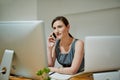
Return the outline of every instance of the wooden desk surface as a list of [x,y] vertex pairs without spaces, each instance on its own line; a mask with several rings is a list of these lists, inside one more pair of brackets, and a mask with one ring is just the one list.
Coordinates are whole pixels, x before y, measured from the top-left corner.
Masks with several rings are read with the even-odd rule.
[[91,73],[85,73],[87,74],[78,75],[71,78],[70,80],[95,80],[93,78],[93,74]]
[[33,79],[23,78],[25,77],[20,77],[10,76],[9,80],[31,80]]
[[[93,78],[93,74],[91,73],[85,73],[87,74],[78,75],[71,78],[70,80],[95,80]],[[21,77],[10,76],[10,79],[8,80],[33,80],[31,79]]]

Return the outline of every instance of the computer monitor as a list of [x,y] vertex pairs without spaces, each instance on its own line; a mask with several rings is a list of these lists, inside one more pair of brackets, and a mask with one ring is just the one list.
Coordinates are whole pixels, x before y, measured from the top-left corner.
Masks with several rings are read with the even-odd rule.
[[0,22],[0,60],[1,58],[0,62],[1,62],[3,55],[3,54],[6,49],[15,51],[14,52],[14,56],[13,57],[11,69],[10,73],[16,75],[25,77],[35,79],[39,79],[39,78],[36,74],[36,72],[40,69],[44,69],[42,68],[47,67],[46,48],[45,36],[44,23],[41,19],[41,21],[4,21]]

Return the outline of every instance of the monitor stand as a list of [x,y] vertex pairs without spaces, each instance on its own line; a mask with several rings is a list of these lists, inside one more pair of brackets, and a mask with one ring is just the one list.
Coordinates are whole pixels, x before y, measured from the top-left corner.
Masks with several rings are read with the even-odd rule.
[[13,56],[14,52],[13,50],[5,50],[2,60],[0,67],[0,80],[9,80],[10,72],[11,67],[12,63]]

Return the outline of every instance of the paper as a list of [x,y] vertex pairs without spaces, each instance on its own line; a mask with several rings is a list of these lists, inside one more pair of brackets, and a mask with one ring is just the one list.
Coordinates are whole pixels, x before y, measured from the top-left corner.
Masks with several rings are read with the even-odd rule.
[[50,80],[67,80],[71,78],[73,76],[71,75],[62,74],[58,73],[55,73],[51,75],[48,77],[53,78]]

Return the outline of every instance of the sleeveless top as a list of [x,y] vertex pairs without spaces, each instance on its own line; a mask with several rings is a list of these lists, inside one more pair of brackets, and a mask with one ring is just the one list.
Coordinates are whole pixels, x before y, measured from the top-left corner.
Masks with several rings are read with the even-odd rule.
[[[59,47],[60,40],[57,40],[55,49],[56,55],[56,56],[58,63],[59,63],[64,67],[70,67],[72,63],[74,57],[75,49],[75,44],[78,39],[76,39],[71,43],[71,47],[69,51],[70,52],[65,53],[65,54],[60,52],[60,47],[59,49],[60,45]],[[79,69],[77,73],[80,72],[84,71],[84,56],[83,59]]]

